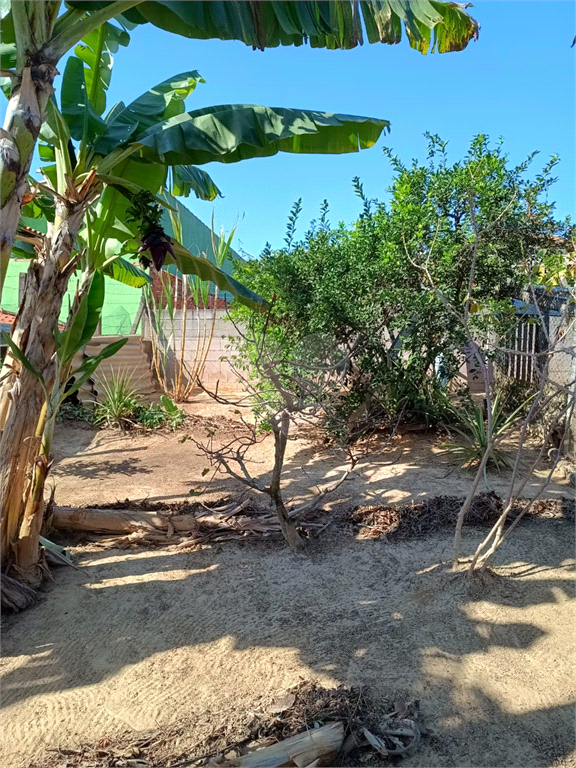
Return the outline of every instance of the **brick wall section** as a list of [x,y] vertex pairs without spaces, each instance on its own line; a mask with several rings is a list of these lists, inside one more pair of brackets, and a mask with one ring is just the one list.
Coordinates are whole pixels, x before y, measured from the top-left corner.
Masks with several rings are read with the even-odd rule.
[[[163,271],[161,279],[159,273],[152,268],[150,273],[153,280],[151,288],[155,301],[164,307],[166,306],[165,293],[166,280],[170,279],[171,293],[174,298],[175,308],[181,310],[183,307],[183,280],[179,277]],[[227,306],[226,300],[219,297],[216,300],[216,308],[220,310],[225,310]],[[192,297],[188,295],[186,302],[186,309],[196,309],[196,305]],[[214,306],[214,301],[215,297],[212,293],[209,297],[208,308],[212,309]],[[200,298],[200,309],[205,308]]]

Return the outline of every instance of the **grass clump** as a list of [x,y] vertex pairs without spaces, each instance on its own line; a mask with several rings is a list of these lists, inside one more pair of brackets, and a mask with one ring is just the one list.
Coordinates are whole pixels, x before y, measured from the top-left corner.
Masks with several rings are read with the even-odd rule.
[[76,403],[63,403],[59,420],[79,420],[94,426],[123,430],[142,429],[150,430],[165,428],[175,430],[183,424],[187,415],[166,395],[162,395],[160,404],[144,402],[143,396],[132,382],[129,374],[123,373],[113,373],[107,378],[98,380],[98,387],[103,397],[101,401],[95,403],[92,409]]

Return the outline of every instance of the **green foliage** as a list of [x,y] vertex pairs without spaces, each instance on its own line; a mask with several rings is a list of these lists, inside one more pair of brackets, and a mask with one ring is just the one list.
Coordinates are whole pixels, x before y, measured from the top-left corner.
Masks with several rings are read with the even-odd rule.
[[66,329],[61,332],[55,329],[56,348],[58,357],[62,364],[70,362],[74,357],[91,339],[100,320],[105,294],[105,281],[102,273],[95,273],[92,278],[90,289],[81,300]]
[[[377,3],[370,0],[357,5],[349,1],[328,4],[317,2],[250,2],[234,0],[213,0],[195,3],[156,0],[141,3],[125,11],[121,17],[134,25],[150,23],[167,31],[187,37],[204,39],[211,38],[240,40],[246,44],[262,50],[280,45],[301,45],[307,42],[314,48],[353,48],[362,43],[364,27],[368,42],[400,43],[404,32],[411,46],[423,54],[436,49],[440,52],[460,50],[466,47],[470,40],[478,36],[478,24],[465,11],[466,5],[449,2],[426,2],[410,0],[381,0]],[[83,9],[90,5],[86,0],[69,0],[68,5],[73,8]],[[92,3],[95,8],[105,8],[111,2]]]
[[98,388],[102,391],[103,400],[95,405],[94,410],[95,417],[93,422],[97,425],[126,430],[130,429],[135,425],[137,408],[142,405],[142,395],[138,393],[137,387],[132,384],[130,375],[126,373],[111,373],[109,377],[104,379],[98,379]]
[[[479,465],[488,447],[489,437],[488,421],[482,407],[469,407],[460,409],[453,409],[450,421],[444,424],[447,431],[456,435],[456,442],[444,443],[443,447],[458,458],[462,467],[471,469]],[[499,392],[492,401],[492,440],[499,439],[510,434],[522,419],[526,407],[533,396],[512,411],[506,405],[502,396]],[[487,464],[498,470],[513,467],[514,459],[503,449],[494,446],[491,451]]]
[[[268,335],[288,352],[312,334],[321,334],[350,355],[350,372],[341,407],[352,419],[359,406],[368,404],[367,423],[394,425],[399,419],[437,425],[443,422],[450,406],[447,392],[454,390],[457,372],[464,361],[467,332],[454,315],[468,311],[468,330],[478,343],[507,335],[518,321],[512,298],[518,298],[543,250],[557,251],[557,238],[570,233],[569,221],[558,221],[547,198],[556,157],[532,178],[527,174],[533,155],[520,165],[510,166],[500,141],[493,146],[483,134],[474,138],[464,158],[449,164],[446,144],[437,136],[429,135],[428,162],[405,165],[391,151],[385,151],[394,173],[387,203],[368,199],[358,178],[354,180],[354,188],[364,207],[353,227],[330,227],[327,204],[299,242],[295,233],[299,204],[291,210],[285,248],[275,251],[267,248],[260,258],[236,265],[235,277],[267,299],[275,297],[270,319],[259,318],[260,329],[268,322]],[[239,307],[233,311],[238,322],[246,321],[250,313]],[[469,283],[473,259],[476,265],[470,292]]]
[[104,396],[102,402],[95,403],[92,423],[98,426],[120,429],[125,431],[137,428],[154,429],[165,427],[175,430],[183,424],[186,418],[185,412],[178,408],[168,396],[161,396],[161,404],[145,404],[137,387],[133,385],[129,374],[123,372],[117,374],[113,373],[106,379],[99,381],[98,385]]
[[152,404],[142,407],[138,407],[136,411],[136,419],[139,424],[149,429],[153,429],[161,427],[167,427],[173,430],[178,429],[184,422],[186,418],[186,413],[182,410],[167,396],[163,395],[161,398],[161,405]]
[[504,414],[508,415],[516,411],[520,414],[525,415],[529,408],[530,402],[537,392],[538,388],[534,382],[530,382],[504,375],[497,370],[496,374],[495,390],[499,396],[502,402],[502,409]]
[[58,421],[79,421],[84,422],[90,425],[95,425],[95,415],[94,410],[81,404],[75,404],[71,402],[64,401],[59,410],[57,418]]

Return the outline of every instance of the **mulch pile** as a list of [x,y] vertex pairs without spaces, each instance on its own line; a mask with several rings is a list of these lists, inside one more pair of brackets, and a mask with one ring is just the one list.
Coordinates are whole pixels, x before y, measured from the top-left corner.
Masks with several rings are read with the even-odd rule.
[[[332,722],[344,722],[346,735],[355,734],[367,728],[377,733],[380,724],[392,713],[418,710],[418,702],[385,702],[378,704],[372,700],[367,690],[341,685],[333,689],[327,689],[311,681],[302,680],[299,684],[277,697],[264,696],[249,710],[243,709],[203,716],[203,721],[197,720],[173,725],[161,730],[144,734],[127,732],[115,738],[105,738],[94,744],[85,744],[73,749],[53,749],[43,764],[48,768],[98,768],[139,766],[146,768],[153,766],[164,766],[172,768],[200,768],[209,764],[232,763],[243,753],[281,741],[304,731]],[[368,745],[350,749],[346,755],[341,754],[334,766],[370,765],[374,766],[391,765],[390,758],[384,758]]]
[[[401,539],[416,538],[454,527],[464,498],[453,496],[438,496],[415,503],[357,507],[349,513],[348,520],[358,532],[358,538],[369,539]],[[465,519],[465,524],[486,527],[494,524],[503,510],[503,499],[493,492],[477,495]],[[532,518],[555,518],[573,522],[575,513],[576,501],[569,499],[543,499],[536,502],[526,516]],[[518,501],[508,517],[508,523],[512,522],[527,502]]]

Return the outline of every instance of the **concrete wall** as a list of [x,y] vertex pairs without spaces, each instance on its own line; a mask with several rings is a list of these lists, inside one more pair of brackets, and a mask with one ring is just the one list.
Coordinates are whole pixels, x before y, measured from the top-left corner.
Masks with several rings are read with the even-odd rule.
[[[227,312],[217,308],[214,334],[202,380],[206,386],[212,386],[219,380],[219,386],[233,389],[242,388],[229,363],[221,358],[234,353],[226,347],[230,344],[229,337],[237,335],[237,331],[232,323],[227,320]],[[576,328],[573,323],[569,327],[566,337],[559,343],[559,352],[552,358],[550,370],[552,380],[564,386],[574,379],[576,365],[573,353],[576,347]],[[205,327],[211,322],[212,310],[187,310],[185,348],[184,360],[191,365],[198,344],[198,319],[200,319],[200,336],[203,335]],[[180,356],[182,343],[183,311],[177,309],[173,323],[166,312],[163,317],[162,331],[170,349]],[[472,369],[479,368],[470,355],[459,372],[458,385],[468,384],[473,394],[480,394],[485,391],[483,378],[478,370],[472,373]],[[560,326],[561,318],[550,317],[550,335],[553,340],[562,330]],[[151,339],[149,320],[145,317],[142,327],[144,339]],[[489,372],[492,379],[494,375],[491,362],[489,362]],[[171,371],[172,357],[169,364]]]
[[[203,339],[209,337],[213,313],[212,309],[187,310],[185,335],[183,334],[184,320],[183,310],[176,310],[173,322],[167,313],[163,314],[160,334],[170,351],[167,369],[170,373],[173,369],[173,354],[180,358],[184,337],[184,359],[190,368],[193,363],[197,348],[202,346]],[[228,361],[220,359],[234,353],[227,349],[230,336],[236,336],[237,332],[233,324],[227,320],[226,310],[217,309],[214,331],[201,381],[205,386],[212,387],[218,380],[220,388],[237,389],[242,388]],[[143,317],[142,331],[144,339],[151,340],[153,336],[148,317]]]
[[574,380],[575,374],[576,332],[576,327],[573,321],[567,326],[562,324],[563,318],[555,317],[550,317],[550,337],[551,343],[556,343],[558,351],[554,354],[550,362],[550,379],[556,383],[562,385],[567,385]]

